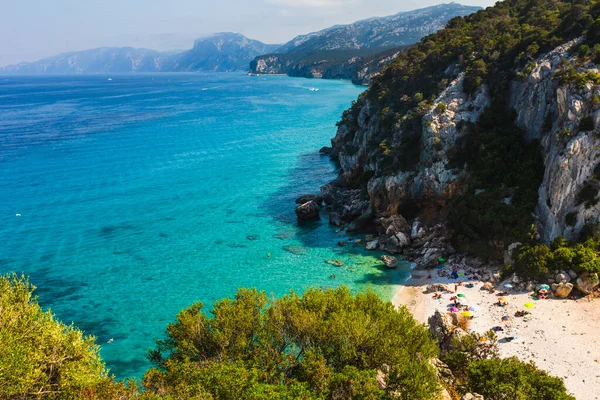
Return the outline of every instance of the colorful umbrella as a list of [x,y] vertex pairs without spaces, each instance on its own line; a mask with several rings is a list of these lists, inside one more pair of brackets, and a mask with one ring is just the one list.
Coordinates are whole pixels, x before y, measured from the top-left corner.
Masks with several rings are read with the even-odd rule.
[[539,284],[539,289],[545,290],[549,290],[550,288],[550,286],[546,284],[541,284],[540,286]]
[[445,262],[446,261],[443,257],[439,257],[438,260],[440,262]]
[[499,297],[498,300],[501,301],[506,301],[508,300],[504,297]]
[[465,311],[460,314],[466,317],[468,317],[472,315],[473,314],[469,311]]
[[524,307],[529,308],[533,308],[534,306],[534,304],[530,302],[528,302],[524,304]]
[[449,310],[452,312],[458,312],[459,310],[458,308],[454,307],[453,307]]
[[465,298],[467,297],[463,294],[461,293],[456,295],[458,296],[456,297]]
[[549,291],[545,289],[541,289],[539,292],[543,294],[547,293]]
[[469,310],[475,312],[477,312],[481,309],[477,306],[471,306],[470,305]]
[[512,289],[513,287],[513,285],[509,284],[505,284],[504,287],[508,289]]

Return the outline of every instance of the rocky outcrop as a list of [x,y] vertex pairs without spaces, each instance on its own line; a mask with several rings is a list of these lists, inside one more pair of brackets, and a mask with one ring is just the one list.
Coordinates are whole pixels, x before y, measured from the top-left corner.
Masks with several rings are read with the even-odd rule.
[[[581,38],[564,44],[535,61],[534,66],[526,77],[511,84],[511,94],[509,106],[517,111],[517,124],[524,129],[529,140],[537,139],[541,141],[545,168],[543,180],[538,193],[539,197],[535,212],[539,225],[538,229],[544,241],[549,241],[558,236],[563,236],[568,239],[577,239],[580,231],[586,223],[597,221],[600,210],[600,206],[594,200],[598,194],[598,189],[593,182],[596,178],[593,172],[600,163],[600,154],[596,150],[600,143],[596,130],[600,127],[600,113],[593,99],[600,97],[600,87],[590,82],[582,86],[573,83],[563,84],[557,75],[574,61],[572,56],[568,53],[569,49],[580,42]],[[598,67],[590,63],[578,68],[579,73],[599,73]],[[593,123],[592,127],[581,127],[581,122],[585,117]],[[589,200],[581,196],[584,188],[588,188]]]
[[315,202],[311,200],[299,206],[295,210],[295,212],[299,221],[315,220],[320,218],[320,206]]
[[454,339],[467,335],[467,333],[458,326],[458,318],[456,314],[452,313],[442,313],[438,310],[428,319],[430,333],[438,343],[442,352],[449,349]]

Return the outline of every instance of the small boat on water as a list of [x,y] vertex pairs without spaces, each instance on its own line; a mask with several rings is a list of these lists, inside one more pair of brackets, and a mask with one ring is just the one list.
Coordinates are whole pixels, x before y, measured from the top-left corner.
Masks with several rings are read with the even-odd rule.
[[319,89],[317,88],[309,88],[310,91],[315,92],[319,91]]

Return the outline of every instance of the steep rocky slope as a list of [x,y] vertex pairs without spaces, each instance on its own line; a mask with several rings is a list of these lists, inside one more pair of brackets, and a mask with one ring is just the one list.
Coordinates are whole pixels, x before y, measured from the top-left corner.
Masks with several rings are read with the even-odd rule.
[[395,59],[400,49],[416,42],[423,37],[440,29],[453,17],[467,15],[481,9],[477,7],[465,6],[455,3],[443,4],[380,18],[373,18],[346,25],[335,26],[318,32],[298,36],[275,51],[275,53],[257,57],[250,65],[250,74],[284,74],[301,77],[339,79],[350,79],[359,84],[369,84],[371,77],[381,72],[384,66]]
[[369,246],[424,256],[427,262],[435,262],[435,256],[461,250],[499,258],[510,243],[536,236],[547,242],[559,236],[577,240],[583,228],[598,221],[600,177],[600,72],[594,60],[600,61],[600,44],[594,47],[600,23],[592,21],[600,16],[600,6],[593,2],[584,7],[560,1],[547,2],[512,0],[465,18],[453,20],[449,27],[428,38],[401,55],[357,102],[344,115],[330,149],[325,149],[340,166],[339,178],[320,189],[329,208],[331,223],[379,234]]

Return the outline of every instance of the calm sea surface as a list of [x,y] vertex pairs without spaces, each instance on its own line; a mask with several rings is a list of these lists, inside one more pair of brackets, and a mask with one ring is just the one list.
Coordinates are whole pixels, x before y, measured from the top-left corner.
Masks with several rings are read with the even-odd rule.
[[[394,287],[408,276],[408,268],[390,272],[382,269],[376,253],[367,253],[357,248],[336,246],[344,236],[323,221],[300,227],[295,224],[294,199],[298,194],[318,191],[319,186],[335,177],[334,165],[316,152],[335,134],[335,121],[363,89],[343,81],[309,80],[280,77],[259,78],[236,74],[182,74],[170,75],[92,76],[76,77],[0,77],[0,273],[15,271],[28,274],[44,307],[50,307],[57,317],[97,336],[109,368],[117,377],[140,376],[149,365],[144,355],[180,309],[199,299],[209,307],[215,299],[233,295],[238,287],[257,287],[275,295],[312,286],[346,285],[355,290],[370,289],[390,300]],[[333,257],[347,264],[339,269],[323,262]]]

